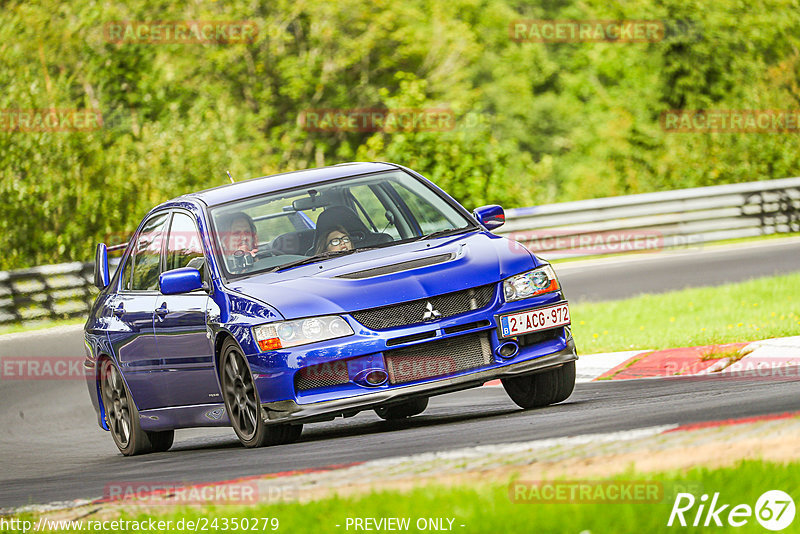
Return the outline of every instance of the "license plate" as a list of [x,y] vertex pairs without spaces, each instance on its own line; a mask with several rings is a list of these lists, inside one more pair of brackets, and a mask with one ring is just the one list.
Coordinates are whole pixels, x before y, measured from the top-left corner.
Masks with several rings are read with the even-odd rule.
[[559,304],[508,315],[500,317],[500,321],[501,337],[509,337],[553,328],[570,324],[568,303],[564,302]]

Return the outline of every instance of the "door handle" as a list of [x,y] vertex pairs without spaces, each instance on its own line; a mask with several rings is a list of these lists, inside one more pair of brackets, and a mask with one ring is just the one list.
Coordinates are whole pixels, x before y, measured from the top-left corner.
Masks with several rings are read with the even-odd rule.
[[155,310],[155,314],[159,317],[162,318],[169,313],[169,310],[165,301],[160,307]]

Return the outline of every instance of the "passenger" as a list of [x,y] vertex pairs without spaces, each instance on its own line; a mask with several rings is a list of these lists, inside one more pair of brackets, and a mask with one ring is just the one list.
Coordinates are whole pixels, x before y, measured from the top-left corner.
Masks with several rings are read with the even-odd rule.
[[329,241],[335,237],[327,237],[335,230],[344,235],[339,238],[347,237],[349,242],[344,244],[348,248],[339,248],[339,250],[347,250],[367,245],[364,241],[368,231],[365,225],[354,211],[347,206],[335,205],[324,210],[318,218],[316,224],[315,240],[313,245],[308,251],[307,255],[315,255],[328,251]]
[[330,252],[352,250],[353,246],[352,240],[344,227],[338,225],[325,232],[324,236],[318,239],[317,246],[315,250],[315,255],[326,252]]

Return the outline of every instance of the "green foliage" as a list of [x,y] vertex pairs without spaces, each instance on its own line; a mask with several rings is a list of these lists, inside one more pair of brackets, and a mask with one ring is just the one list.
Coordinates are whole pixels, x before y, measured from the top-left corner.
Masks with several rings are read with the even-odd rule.
[[[238,180],[283,171],[355,160],[389,160],[418,169],[470,208],[491,202],[514,206],[789,176],[797,173],[795,134],[677,134],[662,131],[658,114],[669,109],[795,109],[800,99],[800,10],[789,0],[724,0],[711,4],[694,0],[610,3],[593,0],[533,5],[515,0],[384,1],[376,0],[174,3],[161,0],[134,0],[124,3],[7,1],[0,10],[0,109],[100,109],[104,128],[88,132],[25,132],[0,130],[0,269],[91,258],[94,242],[131,232],[152,205],[180,194],[225,183],[228,168]],[[655,43],[518,43],[509,38],[509,22],[522,19],[658,19],[666,22],[667,38]],[[118,20],[252,20],[261,29],[253,44],[109,44],[103,26]],[[444,131],[365,132],[311,132],[298,121],[304,110],[324,108],[447,108],[455,114],[455,127]]]

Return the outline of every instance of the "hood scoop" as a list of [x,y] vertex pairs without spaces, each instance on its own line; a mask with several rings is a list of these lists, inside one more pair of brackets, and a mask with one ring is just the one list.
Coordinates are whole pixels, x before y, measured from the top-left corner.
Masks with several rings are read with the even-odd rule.
[[453,258],[454,254],[446,253],[397,263],[343,274],[335,276],[336,278],[349,279],[364,279],[391,274],[442,263]]

